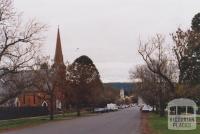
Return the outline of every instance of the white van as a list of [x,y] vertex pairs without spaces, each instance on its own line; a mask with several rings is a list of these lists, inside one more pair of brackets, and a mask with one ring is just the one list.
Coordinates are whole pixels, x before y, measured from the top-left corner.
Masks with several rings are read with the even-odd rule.
[[118,106],[116,104],[110,103],[111,104],[107,104],[107,109],[110,111],[117,111],[118,110]]

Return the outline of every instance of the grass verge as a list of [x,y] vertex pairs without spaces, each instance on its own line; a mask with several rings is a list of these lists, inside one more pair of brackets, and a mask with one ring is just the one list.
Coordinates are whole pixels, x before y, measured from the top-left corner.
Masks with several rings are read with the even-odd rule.
[[[200,126],[198,123],[197,128],[196,130],[184,130],[186,131],[180,130],[169,130],[168,127],[168,122],[167,117],[160,117],[159,115],[152,113],[149,116],[149,125],[153,131],[153,134],[200,134]],[[200,122],[200,118],[197,118],[197,122]]]
[[[0,121],[0,132],[9,130],[13,130],[22,128],[29,127],[42,124],[49,122],[59,121],[63,120],[72,119],[77,117],[75,112],[73,113],[65,113],[64,116],[62,114],[54,115],[54,120],[52,121],[49,120],[49,116],[45,116],[33,117],[17,119],[5,120]],[[84,112],[80,114],[82,115],[80,116],[87,116],[92,114],[88,112]]]

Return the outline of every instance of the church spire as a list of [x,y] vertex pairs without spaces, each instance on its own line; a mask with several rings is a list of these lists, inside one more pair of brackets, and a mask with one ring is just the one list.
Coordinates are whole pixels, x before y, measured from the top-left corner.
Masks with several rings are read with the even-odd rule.
[[57,36],[56,47],[54,60],[54,64],[58,64],[56,65],[60,64],[64,64],[63,59],[62,49],[61,44],[60,33],[59,28],[58,26]]

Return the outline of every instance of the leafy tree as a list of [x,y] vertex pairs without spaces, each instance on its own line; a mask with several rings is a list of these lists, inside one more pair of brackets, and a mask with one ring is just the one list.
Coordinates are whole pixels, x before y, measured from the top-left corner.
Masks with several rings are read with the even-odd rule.
[[188,45],[187,50],[187,52],[183,58],[181,65],[181,70],[183,70],[181,80],[182,78],[183,82],[191,84],[199,84],[200,82],[200,33],[197,33],[193,31],[191,31],[189,35]]
[[90,58],[86,56],[82,56],[78,58],[67,68],[67,79],[69,86],[71,87],[66,90],[68,97],[65,98],[71,98],[70,102],[71,104],[76,106],[77,111],[77,115],[80,116],[80,111],[82,107],[91,106],[89,107],[94,107],[97,103],[98,102],[100,97],[101,97],[102,87],[102,82],[101,82],[99,73],[94,64]]
[[198,13],[193,17],[192,22],[192,26],[191,26],[194,31],[199,33],[200,31],[200,13]]
[[119,98],[120,100],[120,90],[115,89],[108,85],[105,85],[104,88],[103,93],[103,97],[101,102],[102,106],[104,106],[109,103],[116,103],[117,101],[117,104],[119,100],[120,102]]
[[176,32],[177,33],[172,34],[173,40],[175,43],[174,50],[179,68],[179,81],[177,87],[177,92],[180,97],[185,97],[194,99],[198,104],[200,101],[199,96],[199,92],[196,87],[199,87],[200,79],[200,13],[197,13],[192,20],[192,24],[191,29],[185,31],[179,28]]
[[200,25],[199,27],[200,21],[200,15],[199,13],[195,15],[192,21],[192,29],[190,30],[191,29],[184,31],[182,29],[178,28],[179,29],[175,32],[177,33],[172,34],[173,42],[174,40],[175,45],[173,49],[174,50],[180,72],[179,77],[179,84],[197,84],[200,82],[200,29],[199,31]]

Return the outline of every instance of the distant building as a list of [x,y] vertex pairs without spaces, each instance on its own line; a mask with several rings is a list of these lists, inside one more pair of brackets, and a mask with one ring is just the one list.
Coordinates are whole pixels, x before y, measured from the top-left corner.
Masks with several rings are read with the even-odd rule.
[[138,97],[138,105],[140,106],[145,105],[145,103],[141,97]]
[[125,99],[125,96],[124,89],[120,89],[120,99]]

